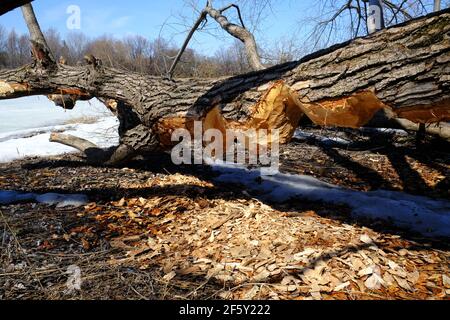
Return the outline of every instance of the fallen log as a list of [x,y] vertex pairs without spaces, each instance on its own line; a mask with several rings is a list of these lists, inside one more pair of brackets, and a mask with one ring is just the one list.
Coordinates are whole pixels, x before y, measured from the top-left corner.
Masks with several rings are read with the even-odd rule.
[[87,140],[71,135],[56,133],[51,133],[49,141],[65,145],[71,147],[80,151],[86,156],[88,161],[92,163],[102,163],[108,160],[111,155],[108,151],[102,149],[93,143]]
[[280,129],[280,143],[286,143],[291,139],[301,117],[305,115],[318,125],[358,128],[365,125],[382,109],[391,110],[396,116],[418,123],[434,123],[450,121],[450,9],[379,32],[366,38],[361,38],[323,50],[297,61],[275,66],[271,68],[230,78],[216,79],[177,79],[173,81],[104,67],[97,59],[87,59],[87,65],[76,67],[58,64],[47,67],[37,63],[13,70],[0,70],[0,99],[42,94],[51,95],[69,95],[84,99],[96,97],[115,102],[118,116],[121,123],[121,152],[129,153],[116,158],[123,159],[136,152],[143,153],[172,147],[171,134],[177,128],[193,129],[193,121],[202,121],[204,130],[214,128],[223,131],[227,129]]
[[2,15],[23,5],[29,3],[33,1],[34,0],[2,0],[2,2],[0,5],[0,15]]
[[[412,121],[406,119],[398,118],[392,111],[387,109],[383,109],[375,115],[373,119],[365,127],[378,128],[398,129],[410,132],[419,132],[421,128],[421,123],[416,123]],[[445,140],[450,141],[450,124],[445,122],[439,122],[435,123],[431,123],[425,124],[425,133],[429,135],[439,137]]]

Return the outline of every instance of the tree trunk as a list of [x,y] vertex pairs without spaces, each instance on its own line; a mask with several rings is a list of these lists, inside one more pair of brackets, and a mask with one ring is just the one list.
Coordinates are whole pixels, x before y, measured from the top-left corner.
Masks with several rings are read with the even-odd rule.
[[382,1],[380,0],[369,0],[369,10],[367,23],[369,34],[371,34],[379,31],[385,28],[384,14],[383,5],[384,5]]
[[[394,113],[389,110],[385,109],[377,113],[374,117],[365,127],[378,128],[384,128],[397,129],[404,130],[408,132],[419,132],[420,128],[422,124],[413,122],[406,119],[396,118]],[[426,134],[439,137],[450,142],[450,123],[438,122],[440,123],[435,123],[425,124]]]
[[441,10],[441,0],[434,0],[434,11],[436,12]]
[[361,38],[323,50],[297,61],[230,78],[216,79],[178,79],[174,81],[104,67],[97,59],[87,59],[88,65],[75,67],[63,65],[48,69],[38,64],[29,65],[18,69],[0,71],[0,99],[42,94],[70,95],[76,99],[87,99],[93,97],[108,99],[114,104],[121,123],[121,151],[145,152],[169,148],[173,145],[171,141],[171,133],[178,128],[192,129],[194,120],[203,120],[204,129],[215,128],[223,131],[229,128],[280,129],[280,142],[284,143],[290,140],[303,114],[319,125],[349,127],[357,128],[366,125],[378,111],[385,108],[391,110],[396,116],[418,123],[433,123],[450,120],[450,10],[435,14],[384,30],[365,38]]

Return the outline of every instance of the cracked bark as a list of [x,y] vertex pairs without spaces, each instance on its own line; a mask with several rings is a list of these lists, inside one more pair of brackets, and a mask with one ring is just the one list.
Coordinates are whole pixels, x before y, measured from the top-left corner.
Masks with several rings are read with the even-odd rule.
[[25,4],[32,2],[34,0],[2,0],[2,2],[0,5],[0,15],[2,15],[19,7],[20,7]]

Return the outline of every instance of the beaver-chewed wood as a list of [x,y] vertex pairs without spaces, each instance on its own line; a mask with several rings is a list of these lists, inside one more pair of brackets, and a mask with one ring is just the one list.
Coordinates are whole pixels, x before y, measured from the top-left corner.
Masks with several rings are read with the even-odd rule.
[[302,115],[308,116],[315,124],[327,126],[360,127],[368,123],[380,110],[389,109],[395,115],[417,123],[436,123],[450,120],[450,9],[393,27],[367,37],[340,44],[305,57],[299,61],[282,64],[263,70],[229,78],[213,79],[181,79],[171,80],[108,68],[98,64],[89,64],[77,67],[58,64],[49,68],[37,62],[14,70],[0,70],[0,99],[21,97],[31,95],[68,95],[85,99],[96,97],[116,103],[116,111],[121,123],[121,149],[133,152],[148,152],[171,147],[170,134],[177,128],[191,128],[193,120],[203,121],[205,128],[217,127],[222,130],[230,128],[260,128],[281,130],[280,142],[289,142]]

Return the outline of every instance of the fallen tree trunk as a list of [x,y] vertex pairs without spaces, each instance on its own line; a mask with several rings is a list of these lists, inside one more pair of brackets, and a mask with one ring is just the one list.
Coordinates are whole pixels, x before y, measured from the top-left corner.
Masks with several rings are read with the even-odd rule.
[[2,15],[19,7],[25,4],[32,2],[34,0],[2,0],[2,2],[0,5],[0,15]]
[[178,79],[174,81],[104,67],[95,57],[86,57],[87,65],[75,67],[57,64],[48,68],[36,63],[18,69],[0,71],[0,99],[42,94],[69,95],[76,99],[85,99],[96,97],[109,100],[116,110],[121,123],[121,152],[127,151],[116,159],[127,158],[131,153],[153,151],[172,147],[171,134],[177,127],[192,130],[195,119],[203,121],[204,129],[216,128],[222,131],[230,128],[255,129],[280,129],[280,142],[285,143],[291,139],[301,117],[306,114],[315,124],[356,128],[367,124],[379,110],[387,108],[399,117],[418,123],[432,123],[450,120],[450,11],[447,10],[388,29],[365,38],[358,39],[315,53],[298,61],[284,64],[260,71],[225,79]]
[[78,150],[84,154],[89,162],[94,163],[99,163],[114,164],[119,163],[127,159],[127,158],[131,153],[124,144],[118,148],[113,152],[110,150],[105,150],[100,148],[96,145],[88,140],[84,139],[71,135],[56,133],[56,132],[51,134],[49,141],[65,145],[73,148]]

